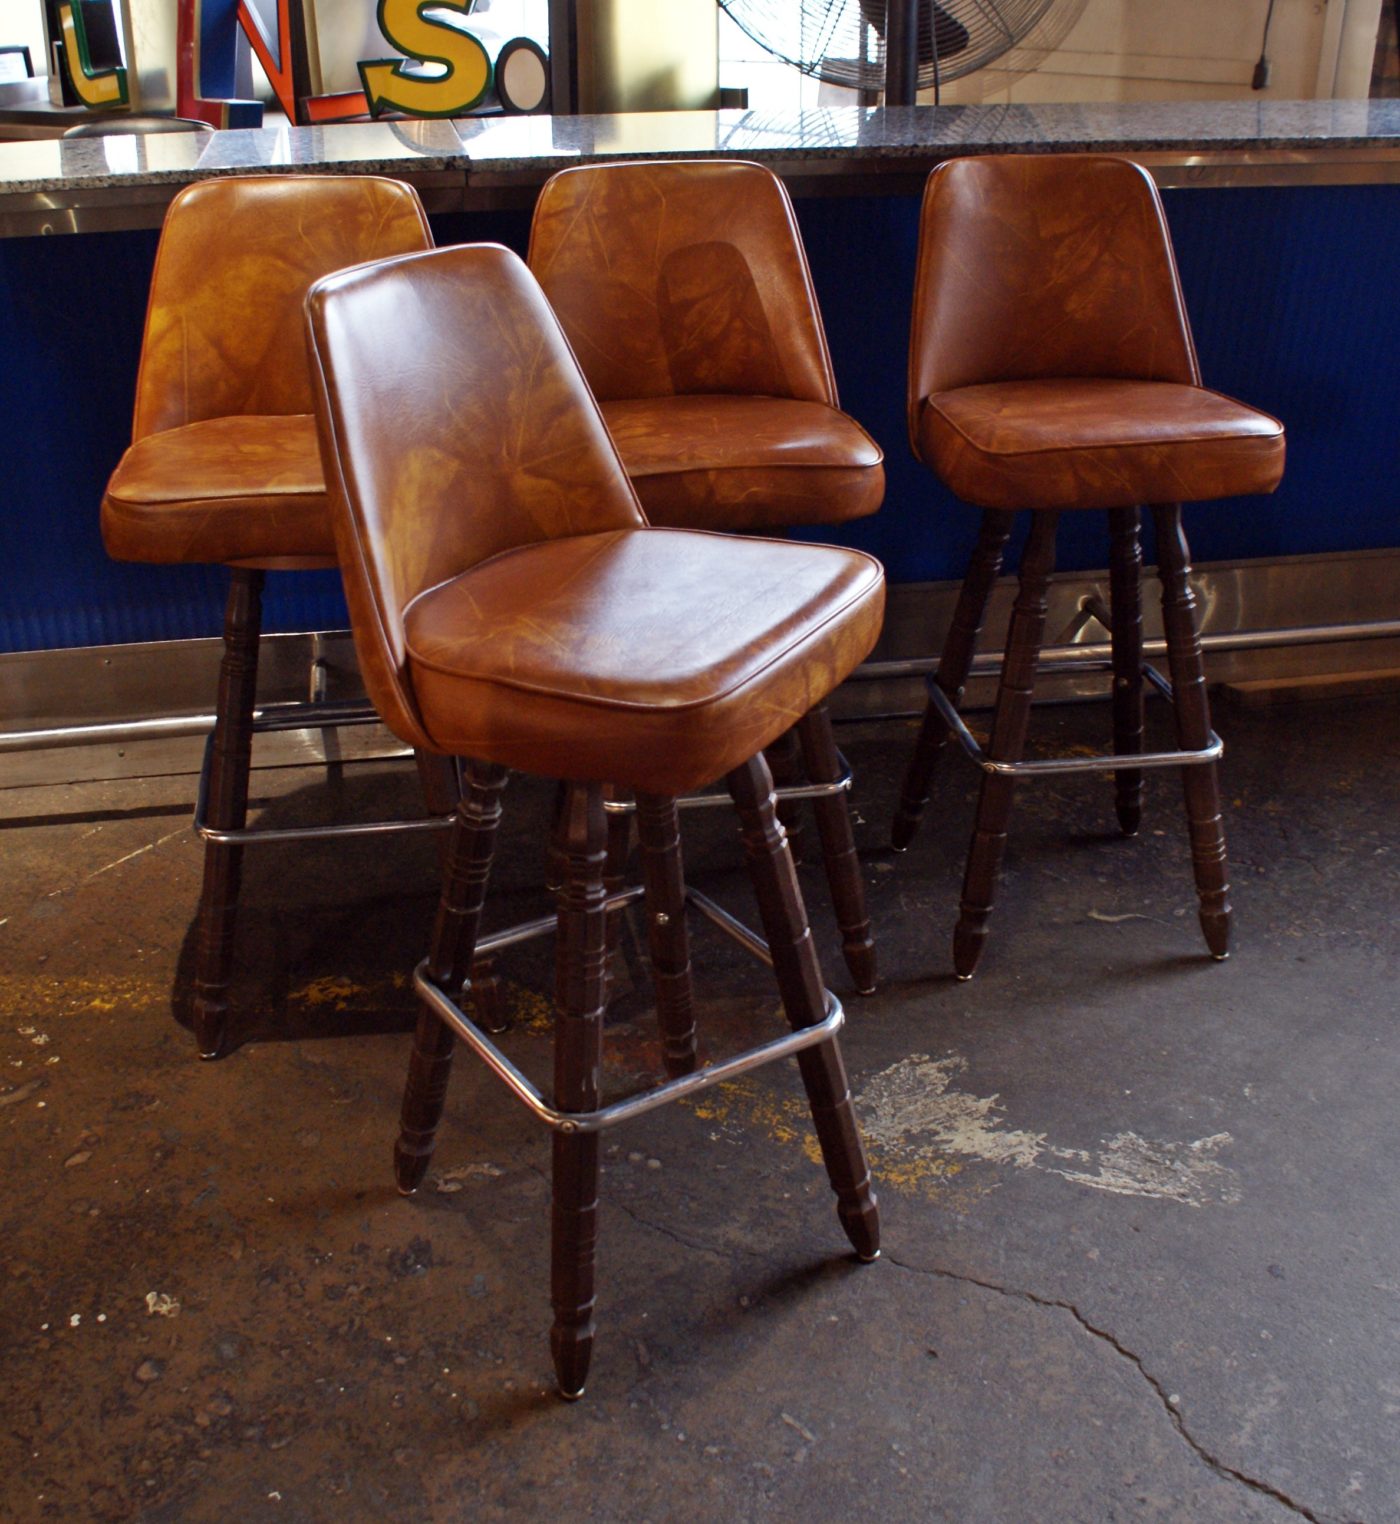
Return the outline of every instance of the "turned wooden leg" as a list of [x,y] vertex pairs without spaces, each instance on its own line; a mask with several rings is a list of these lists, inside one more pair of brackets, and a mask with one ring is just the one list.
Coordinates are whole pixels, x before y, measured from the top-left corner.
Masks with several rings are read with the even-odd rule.
[[[461,796],[453,826],[428,961],[428,976],[438,988],[455,998],[473,961],[501,809],[500,796],[507,779],[506,769],[492,764],[469,763],[466,792]],[[400,1134],[394,1152],[396,1182],[401,1192],[411,1194],[423,1180],[433,1153],[436,1132],[443,1112],[455,1040],[451,1028],[426,1007],[419,1016],[402,1105]]]
[[[859,993],[873,994],[877,980],[876,952],[852,830],[846,791],[813,800],[825,869],[847,965]],[[827,706],[823,703],[803,718],[798,727],[807,775],[812,783],[835,782],[842,772]]]
[[[1190,585],[1189,551],[1183,530],[1179,503],[1152,506],[1156,530],[1163,613],[1178,742],[1183,750],[1199,750],[1208,744],[1211,726],[1203,659],[1195,618],[1195,600]],[[1209,950],[1218,961],[1228,956],[1230,923],[1228,872],[1216,763],[1212,762],[1181,768],[1190,833],[1193,866],[1200,903],[1200,921]]]
[[[1020,761],[1027,731],[1037,661],[1046,624],[1048,579],[1053,567],[1058,514],[1039,510],[1033,514],[1030,534],[1021,560],[1018,595],[1013,609],[987,756],[991,761]],[[1014,790],[1012,777],[985,771],[982,781],[974,831],[965,873],[959,918],[954,935],[954,961],[957,977],[964,981],[972,976],[985,943],[1000,864],[1004,852]]]
[[[625,886],[628,863],[632,852],[634,819],[634,812],[606,811],[607,840],[604,884],[609,897],[621,892]],[[609,1005],[620,984],[624,967],[623,938],[627,912],[624,908],[609,913],[607,929],[608,956],[606,970],[607,985],[606,1000]],[[606,786],[604,792],[605,800],[626,797],[625,793]]]
[[560,825],[567,802],[569,784],[560,780],[555,787],[551,813],[551,820],[546,859],[545,887],[552,894],[557,894],[564,882],[564,864],[559,852],[558,839]]
[[650,955],[666,1073],[673,1078],[693,1071],[696,1066],[696,1040],[689,947],[685,913],[686,901],[676,801],[671,798],[640,793],[636,799]]
[[414,756],[427,813],[434,816],[447,816],[455,813],[461,800],[461,782],[456,758],[415,749]]
[[[733,771],[726,779],[739,816],[746,854],[785,1012],[793,1029],[811,1026],[826,1018],[825,993],[791,855],[776,815],[771,776],[762,755]],[[879,1212],[850,1098],[849,1086],[839,1045],[834,1038],[801,1051],[797,1057],[828,1176],[837,1198],[838,1217],[860,1260],[871,1261],[879,1255]]]
[[[794,726],[765,749],[765,757],[775,786],[780,790],[801,783],[803,770],[797,731]],[[789,846],[795,861],[804,862],[804,821],[802,801],[779,798],[777,804],[778,817],[787,834]]]
[[[1141,753],[1143,748],[1144,720],[1142,661],[1142,629],[1140,515],[1137,507],[1110,510],[1110,574],[1114,752],[1122,757]],[[1137,835],[1142,815],[1143,777],[1141,769],[1126,769],[1115,772],[1115,808],[1121,831],[1128,837]]]
[[[1013,513],[987,510],[983,515],[978,541],[960,592],[934,680],[956,707],[961,704],[987,605],[1001,567],[1004,550],[1014,519]],[[929,798],[932,773],[940,753],[951,733],[935,705],[928,703],[915,750],[908,767],[891,832],[891,845],[898,851],[906,850],[915,833]]]
[[[632,812],[608,811],[606,815],[607,836],[605,874],[605,884],[610,894],[620,892],[625,884],[627,865],[632,851],[634,816]],[[612,797],[613,791],[609,790],[606,797]]]
[[[242,830],[246,824],[264,571],[233,567],[225,617],[224,639],[206,806],[206,823],[219,830]],[[221,1055],[227,1034],[228,994],[243,853],[242,845],[206,842],[199,913],[193,1007],[194,1029],[201,1057],[212,1059]]]
[[[432,816],[454,817],[462,800],[462,774],[459,759],[418,749],[414,753],[427,812]],[[509,1028],[502,989],[496,975],[494,956],[488,955],[474,959],[471,968],[471,1002],[475,1019],[488,1032],[500,1034]],[[439,869],[445,871],[452,845],[453,833],[449,830],[438,834]]]
[[[601,786],[571,783],[557,841],[565,864],[565,880],[558,899],[554,1089],[555,1107],[568,1113],[595,1110],[599,1104],[605,1003],[606,921],[604,876],[607,831]],[[553,1321],[551,1345],[559,1392],[567,1399],[582,1397],[594,1338],[594,1265],[597,1236],[599,1139],[597,1135],[554,1132],[551,1266]]]

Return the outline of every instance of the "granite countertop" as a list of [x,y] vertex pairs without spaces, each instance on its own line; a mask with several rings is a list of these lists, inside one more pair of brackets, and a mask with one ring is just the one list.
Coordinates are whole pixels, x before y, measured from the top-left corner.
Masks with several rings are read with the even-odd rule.
[[0,142],[0,195],[131,186],[177,186],[210,177],[293,171],[403,174],[407,170],[465,173],[468,163],[453,121],[424,121],[397,123],[355,123],[318,127],[279,126],[261,129],[234,129],[209,133],[172,133]]
[[1245,153],[1400,148],[1400,100],[1295,102],[1239,101],[819,109],[779,114],[746,111],[573,118],[519,117],[456,121],[473,176],[552,171],[567,164],[646,153],[649,157],[676,157],[715,152],[761,159],[779,170],[787,163],[859,161],[901,168],[964,153],[1068,150],[1109,152]]
[[537,182],[564,165],[617,158],[731,155],[755,158],[787,173],[921,172],[948,155],[990,151],[1097,151],[1176,156],[1181,163],[1199,155],[1400,157],[1400,100],[1292,102],[1241,101],[824,109],[778,114],[744,111],[666,113],[587,117],[499,117],[233,130],[210,134],[175,134],[0,143],[0,201],[51,197],[116,196],[215,176],[286,171],[384,173],[466,190],[474,184]]

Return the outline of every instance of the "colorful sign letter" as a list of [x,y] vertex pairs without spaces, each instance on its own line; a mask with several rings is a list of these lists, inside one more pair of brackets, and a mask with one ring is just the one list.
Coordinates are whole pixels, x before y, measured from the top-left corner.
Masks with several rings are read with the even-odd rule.
[[[482,101],[492,83],[492,64],[481,40],[449,23],[426,16],[425,10],[453,10],[465,15],[472,11],[474,0],[379,0],[377,11],[379,27],[387,41],[410,58],[361,61],[359,69],[370,113],[377,116],[386,109],[400,111],[416,117],[442,117],[462,115]],[[436,62],[446,66],[446,74],[431,76],[408,72],[409,63]]]
[[260,126],[262,105],[233,99],[235,50],[239,28],[243,31],[290,122],[305,124],[363,115],[368,108],[360,91],[330,96],[312,94],[303,0],[276,0],[276,35],[268,35],[256,11],[244,0],[179,0],[177,114],[206,120],[217,127]]
[[128,83],[126,67],[95,68],[80,0],[60,5],[59,14],[64,46],[64,58],[71,85],[84,105],[95,108],[123,105],[128,102]]

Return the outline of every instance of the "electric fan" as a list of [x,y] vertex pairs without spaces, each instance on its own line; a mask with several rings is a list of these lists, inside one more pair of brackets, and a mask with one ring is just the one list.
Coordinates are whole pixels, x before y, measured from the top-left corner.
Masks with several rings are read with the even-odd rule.
[[[913,10],[910,18],[917,29],[917,88],[938,90],[941,84],[996,63],[1000,74],[1027,73],[1065,37],[1083,10],[1086,0],[937,0],[893,0]],[[830,83],[869,92],[886,87],[886,0],[718,0],[722,8],[761,47],[809,75]]]

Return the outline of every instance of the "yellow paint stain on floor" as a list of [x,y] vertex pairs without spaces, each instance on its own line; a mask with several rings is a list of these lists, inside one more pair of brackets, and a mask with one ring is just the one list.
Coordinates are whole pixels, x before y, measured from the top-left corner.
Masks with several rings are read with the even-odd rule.
[[[777,1095],[748,1077],[716,1085],[695,1098],[682,1102],[698,1119],[735,1132],[759,1132],[772,1144],[784,1147],[796,1145],[813,1164],[821,1164],[820,1150],[805,1101],[797,1097]],[[912,1158],[906,1150],[897,1155],[867,1142],[867,1155],[876,1187],[918,1194],[929,1200],[952,1204],[982,1195],[991,1186],[964,1177],[964,1163],[932,1150]]]
[[[52,1019],[170,1004],[174,987],[168,977],[123,975],[60,976],[54,975],[0,975],[0,1021],[41,1016]],[[307,1009],[329,1009],[339,1012],[360,1008],[401,1004],[410,981],[406,975],[399,973],[366,984],[338,975],[322,976],[288,992],[287,1005]]]
[[[0,1021],[26,1025],[170,1004],[171,988],[168,979],[143,976],[101,976],[0,975]],[[812,1164],[821,1165],[820,1152],[804,1098],[778,1093],[751,1076],[717,1085],[682,1103],[700,1120],[736,1135],[760,1134],[771,1146],[797,1147]],[[867,1139],[867,1154],[877,1187],[912,1193],[951,1205],[965,1204],[991,1187],[964,1175],[964,1164],[933,1149],[915,1154],[884,1149]],[[384,1004],[391,990],[397,1004],[408,984],[408,976],[398,973],[365,984],[341,975],[320,976],[289,992],[288,1005],[342,1012],[358,1007]],[[504,979],[500,984],[514,1029],[532,1036],[548,1037],[554,1022],[553,1002],[548,995]]]
[[502,979],[500,985],[509,1019],[514,1027],[535,1035],[547,1035],[552,1032],[555,1018],[553,1000],[542,992]]
[[288,998],[290,1003],[314,1008],[328,1006],[339,1012],[348,1011],[352,1000],[368,993],[366,987],[343,976],[324,976],[290,992]]
[[168,1000],[168,986],[153,977],[100,975],[92,976],[0,975],[0,1021],[41,1016],[51,1019],[94,1013],[108,1013],[124,1008],[140,1008],[158,1000]]
[[319,977],[289,991],[287,1005],[307,1008],[330,1007],[338,1012],[349,1011],[352,1007],[377,1008],[398,1003],[398,998],[410,985],[410,978],[401,971],[368,981],[358,981],[343,975],[328,975]]

